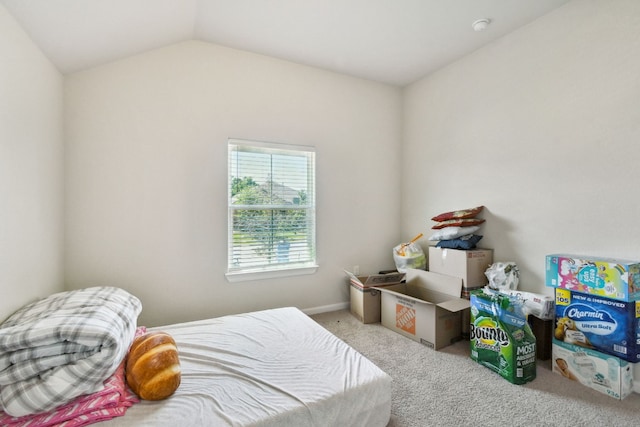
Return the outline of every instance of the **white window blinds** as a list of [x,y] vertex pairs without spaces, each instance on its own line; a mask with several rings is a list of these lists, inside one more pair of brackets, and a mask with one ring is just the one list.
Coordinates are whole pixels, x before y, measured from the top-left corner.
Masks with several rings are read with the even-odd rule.
[[229,188],[228,273],[288,270],[315,266],[316,259],[315,240],[315,149],[311,147],[238,140],[229,140],[228,147],[229,169]]

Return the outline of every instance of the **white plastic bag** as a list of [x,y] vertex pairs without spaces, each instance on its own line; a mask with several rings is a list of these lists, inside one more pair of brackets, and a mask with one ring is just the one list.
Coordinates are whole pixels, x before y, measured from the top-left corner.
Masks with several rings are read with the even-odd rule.
[[517,266],[514,262],[496,262],[489,267],[485,272],[485,275],[489,282],[488,286],[493,289],[506,291],[511,290],[516,290],[519,283],[519,270]]
[[397,270],[402,273],[406,273],[408,268],[419,269],[426,270],[426,256],[420,245],[413,242],[400,244],[393,248],[393,256]]

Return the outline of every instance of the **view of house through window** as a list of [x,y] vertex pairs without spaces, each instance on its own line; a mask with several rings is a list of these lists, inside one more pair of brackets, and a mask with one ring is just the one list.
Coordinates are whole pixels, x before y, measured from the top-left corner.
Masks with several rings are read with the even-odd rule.
[[239,140],[233,139],[228,142],[229,170],[229,192],[228,273],[246,273],[260,271],[282,271],[315,266],[315,151],[312,147]]

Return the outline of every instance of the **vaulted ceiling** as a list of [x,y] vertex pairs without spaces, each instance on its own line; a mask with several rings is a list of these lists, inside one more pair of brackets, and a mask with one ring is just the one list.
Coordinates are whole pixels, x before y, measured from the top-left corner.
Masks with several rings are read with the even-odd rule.
[[[69,73],[184,40],[196,39],[390,84],[404,86],[561,6],[570,0],[0,0],[52,62],[64,73]],[[491,20],[485,31],[473,31],[472,22],[484,18]]]

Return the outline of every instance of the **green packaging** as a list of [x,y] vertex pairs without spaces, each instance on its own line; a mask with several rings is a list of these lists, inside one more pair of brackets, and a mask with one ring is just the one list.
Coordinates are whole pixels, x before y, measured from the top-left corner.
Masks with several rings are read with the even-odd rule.
[[494,371],[513,384],[524,384],[536,379],[536,339],[526,319],[522,302],[512,297],[485,288],[472,292],[470,297],[471,305],[470,336],[471,358],[480,364]]

